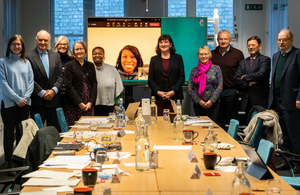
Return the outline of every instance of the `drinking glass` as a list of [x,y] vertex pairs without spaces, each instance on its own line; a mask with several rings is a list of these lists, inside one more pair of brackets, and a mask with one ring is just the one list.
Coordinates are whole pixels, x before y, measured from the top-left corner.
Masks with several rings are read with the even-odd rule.
[[163,112],[163,120],[165,121],[169,121],[169,113],[170,113],[169,109],[164,109]]
[[115,122],[115,115],[116,117],[115,113],[111,112],[110,114],[109,112],[109,122]]
[[93,132],[97,132],[98,122],[96,121],[91,121],[90,124],[90,130]]
[[280,180],[272,179],[268,179],[266,183],[266,194],[269,195],[279,195],[281,191],[282,187],[281,185],[281,181]]

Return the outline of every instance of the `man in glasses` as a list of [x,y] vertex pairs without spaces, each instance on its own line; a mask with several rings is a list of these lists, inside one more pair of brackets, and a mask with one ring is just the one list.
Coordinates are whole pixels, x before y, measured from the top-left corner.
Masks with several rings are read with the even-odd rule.
[[34,90],[31,96],[32,103],[31,104],[30,114],[32,119],[36,113],[40,113],[43,123],[47,122],[47,126],[55,126],[58,130],[58,121],[56,113],[56,108],[61,106],[61,100],[60,93],[61,87],[63,83],[63,73],[59,54],[55,52],[47,49],[50,43],[50,35],[46,30],[42,30],[37,33],[35,40],[36,45],[35,49],[26,54],[26,58],[30,61],[34,74]]
[[[273,55],[272,62],[272,67],[271,82],[268,107],[274,110],[278,113],[283,135],[283,144],[279,147],[283,150],[295,153],[300,155],[300,133],[299,129],[300,125],[300,49],[293,47],[293,35],[288,29],[283,29],[278,35],[278,46],[280,50]],[[283,163],[275,168],[279,170],[289,169],[286,163]],[[294,173],[299,173],[300,169],[297,163],[294,168]],[[290,155],[288,160],[293,160]]]
[[247,116],[253,106],[259,105],[267,109],[268,104],[269,92],[269,87],[270,67],[271,59],[259,53],[262,47],[261,39],[256,36],[251,36],[247,41],[247,46],[250,57],[243,60],[239,63],[239,66],[234,78],[234,83],[238,88],[238,89],[242,94],[241,107],[241,111],[245,111]]

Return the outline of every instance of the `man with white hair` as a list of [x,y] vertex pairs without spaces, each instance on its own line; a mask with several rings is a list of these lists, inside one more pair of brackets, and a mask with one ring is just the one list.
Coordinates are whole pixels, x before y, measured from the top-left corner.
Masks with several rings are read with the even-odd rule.
[[[300,49],[293,47],[293,35],[288,29],[282,29],[278,35],[278,46],[280,50],[273,55],[272,62],[271,84],[270,88],[269,99],[268,107],[276,111],[279,116],[279,120],[283,135],[283,143],[280,149],[300,155],[300,133],[299,129],[300,125],[300,60]],[[276,167],[278,170],[290,169],[286,163],[282,163],[282,164]],[[299,165],[295,163],[294,172],[299,174],[300,170]],[[293,157],[289,156],[287,160],[292,160]]]
[[34,74],[34,90],[31,96],[32,102],[30,112],[32,119],[36,113],[40,113],[43,123],[47,120],[47,126],[55,126],[58,130],[58,121],[56,113],[56,108],[61,106],[60,90],[62,86],[63,82],[63,73],[61,65],[60,58],[59,54],[48,49],[50,42],[51,37],[49,33],[44,30],[40,30],[37,34],[35,39],[36,45],[35,49],[26,54],[26,58],[30,61]]
[[226,29],[218,32],[218,40],[219,46],[215,48],[212,52],[212,58],[211,60],[213,64],[220,66],[222,72],[223,80],[223,89],[219,99],[220,101],[219,121],[215,121],[224,129],[225,128],[225,124],[229,124],[231,119],[237,119],[238,113],[238,94],[235,86],[233,82],[233,79],[238,68],[240,61],[244,59],[243,53],[239,50],[235,48],[230,45],[231,41],[231,33]]

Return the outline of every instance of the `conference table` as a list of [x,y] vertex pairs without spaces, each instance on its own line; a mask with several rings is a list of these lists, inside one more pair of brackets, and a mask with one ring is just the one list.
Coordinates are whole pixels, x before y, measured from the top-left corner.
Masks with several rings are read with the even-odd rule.
[[[134,167],[126,167],[123,163],[135,163],[135,147],[134,134],[128,134],[117,140],[121,143],[123,152],[130,152],[132,155],[126,159],[123,159],[118,166],[121,170],[125,170],[129,172],[130,176],[122,175],[120,183],[111,183],[108,181],[96,185],[93,194],[102,194],[105,188],[111,188],[112,194],[125,195],[129,194],[156,195],[183,195],[187,193],[191,195],[196,194],[205,194],[209,188],[213,194],[220,195],[230,194],[231,190],[231,184],[235,176],[235,172],[225,172],[218,170],[206,170],[202,158],[202,147],[200,144],[208,133],[208,128],[204,126],[190,126],[184,126],[184,129],[191,129],[199,132],[199,136],[194,141],[194,145],[192,145],[192,150],[198,161],[197,163],[192,163],[187,159],[190,150],[159,150],[158,159],[158,168],[147,171],[136,171]],[[165,145],[173,145],[182,146],[182,141],[177,141],[173,139],[173,126],[169,121],[165,121],[159,116],[157,123],[149,125],[148,130],[150,150],[156,145],[160,146]],[[238,142],[228,135],[227,132],[214,123],[214,130],[217,134],[218,141],[236,146],[230,150],[219,150],[218,152],[223,158],[228,157],[248,157]],[[266,180],[259,180],[248,174],[246,175],[252,186],[252,189],[261,189],[264,191],[253,191],[252,194],[266,194]],[[269,169],[276,180],[280,180],[282,185],[282,195],[296,195],[296,190],[289,185],[270,169]],[[199,179],[190,179],[197,164],[202,174]],[[24,187],[21,192],[42,191],[42,187]],[[220,176],[206,176],[202,173],[210,173],[215,172],[220,174]],[[134,130],[134,125],[126,125],[125,130]],[[86,155],[87,150],[81,150],[75,155]],[[73,171],[68,169],[48,169],[46,170],[65,171]],[[105,164],[112,164],[113,160],[112,158]],[[81,180],[77,187],[84,186]],[[210,119],[201,115],[200,119]],[[69,131],[78,131],[74,127]],[[73,140],[70,138],[63,138],[67,141]],[[105,132],[114,130],[103,129]],[[49,158],[55,157],[52,154]],[[68,194],[60,192],[59,194]]]

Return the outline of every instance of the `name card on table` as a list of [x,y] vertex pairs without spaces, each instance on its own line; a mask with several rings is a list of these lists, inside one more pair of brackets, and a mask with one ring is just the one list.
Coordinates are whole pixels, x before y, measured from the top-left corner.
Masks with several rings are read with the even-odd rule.
[[200,178],[201,172],[197,164],[196,165],[190,179],[199,179]]
[[199,162],[198,161],[195,155],[192,150],[191,150],[188,155],[188,157],[187,157],[190,163],[194,162],[193,163]]
[[111,181],[111,183],[120,183],[121,181],[121,176],[118,170],[118,168],[117,168],[113,177]]
[[121,164],[121,161],[119,152],[117,150],[117,154],[116,152],[117,159],[114,159],[113,164]]
[[118,131],[117,135],[119,136],[117,137],[122,137],[126,135],[126,133],[123,127],[122,129]]

